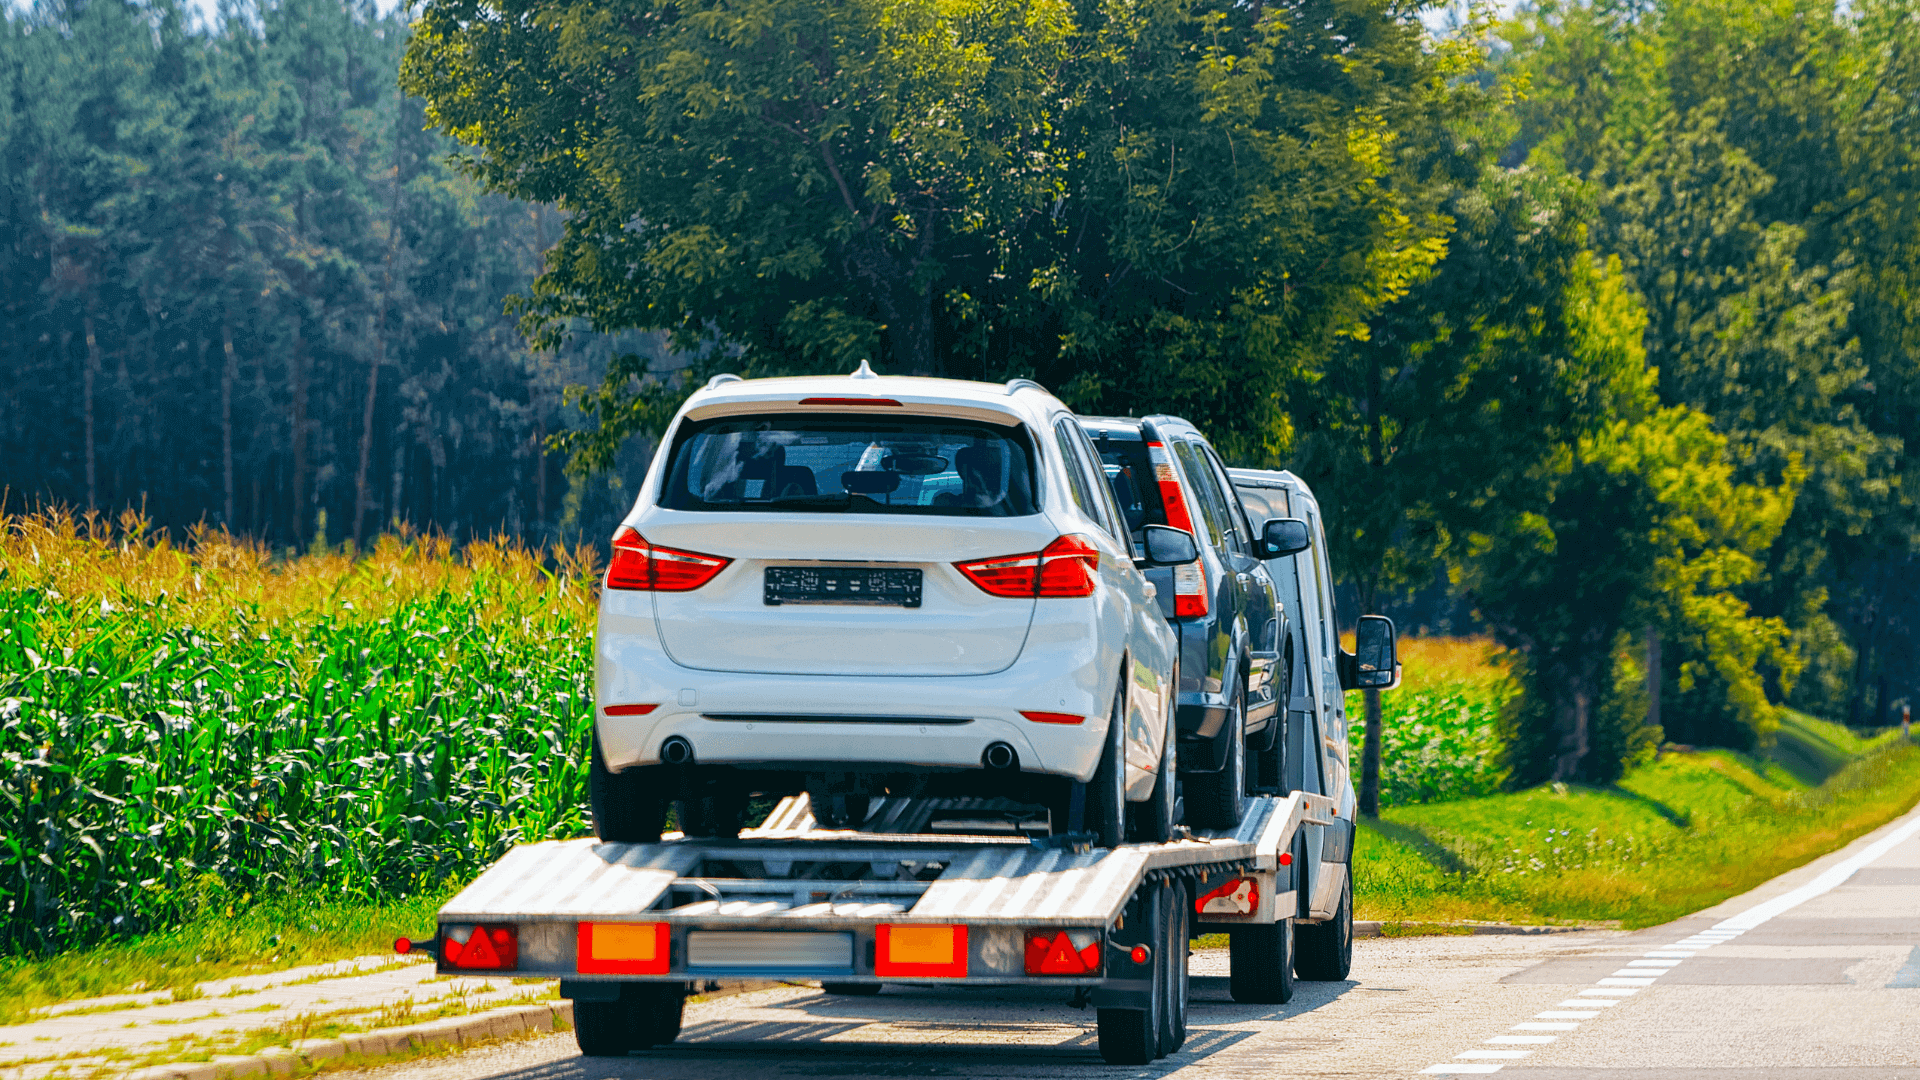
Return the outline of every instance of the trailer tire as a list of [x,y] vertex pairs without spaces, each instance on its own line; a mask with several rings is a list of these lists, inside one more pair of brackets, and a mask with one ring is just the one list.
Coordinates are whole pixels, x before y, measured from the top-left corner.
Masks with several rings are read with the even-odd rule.
[[684,1010],[685,988],[678,983],[627,983],[621,985],[620,1000],[607,1002],[575,1001],[573,1021],[577,1043],[583,1055],[591,1057],[623,1057],[635,1051],[673,1042],[679,1034]]
[[1311,981],[1344,981],[1350,974],[1353,941],[1351,873],[1343,883],[1341,897],[1333,917],[1323,923],[1302,925],[1296,930],[1295,970],[1300,979]]
[[723,839],[736,839],[743,825],[749,801],[748,794],[715,784],[708,786],[705,792],[680,799],[678,805],[681,831],[688,837]]
[[659,793],[662,786],[651,767],[630,768],[615,774],[606,765],[597,728],[592,739],[589,768],[589,800],[595,834],[601,841],[609,843],[658,843],[664,826],[666,802]]
[[1168,971],[1166,1005],[1157,1057],[1164,1057],[1182,1048],[1187,1036],[1187,1019],[1190,990],[1190,914],[1187,889],[1175,884],[1167,889],[1168,932],[1165,945]]
[[1230,931],[1230,995],[1237,1002],[1249,1004],[1287,1004],[1294,995],[1294,937],[1292,920],[1284,918],[1271,925],[1249,926]]
[[1147,1009],[1101,1008],[1097,1010],[1098,1043],[1101,1055],[1108,1064],[1137,1066],[1149,1064],[1165,1054],[1163,1038],[1171,956],[1167,899],[1172,890],[1165,882],[1147,885],[1154,892],[1149,905],[1149,931],[1146,937],[1152,952],[1152,969]]
[[1185,779],[1187,817],[1192,825],[1200,828],[1232,830],[1238,826],[1245,809],[1247,782],[1246,689],[1244,678],[1236,681],[1234,697],[1229,703],[1226,724],[1228,728],[1226,755],[1222,766],[1217,772],[1192,774]]
[[880,993],[883,985],[878,983],[823,982],[820,987],[826,994],[842,996],[874,996]]

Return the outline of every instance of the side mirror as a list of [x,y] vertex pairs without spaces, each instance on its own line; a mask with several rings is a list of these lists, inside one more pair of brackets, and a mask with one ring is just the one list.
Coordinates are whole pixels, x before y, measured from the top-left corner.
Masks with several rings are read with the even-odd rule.
[[1312,541],[1308,525],[1304,520],[1295,518],[1269,519],[1265,524],[1258,558],[1271,559],[1292,555],[1310,548]]
[[1198,546],[1192,534],[1177,528],[1161,525],[1149,525],[1144,528],[1146,556],[1145,562],[1149,565],[1164,566],[1190,564],[1199,558]]
[[1352,689],[1391,690],[1400,682],[1400,668],[1396,654],[1396,630],[1392,620],[1383,616],[1361,616],[1356,627],[1356,644],[1352,668]]

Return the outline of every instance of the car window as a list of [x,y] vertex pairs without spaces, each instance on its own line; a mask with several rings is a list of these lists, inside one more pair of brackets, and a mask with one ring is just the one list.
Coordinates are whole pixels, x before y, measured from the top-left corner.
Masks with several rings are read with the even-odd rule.
[[1256,534],[1263,532],[1266,521],[1290,517],[1285,489],[1243,485],[1236,485],[1236,490]]
[[1038,512],[1033,485],[1033,451],[1023,428],[940,418],[879,419],[826,414],[770,414],[725,417],[682,425],[672,449],[660,504],[667,509],[696,511],[837,512],[950,516],[1023,516]]
[[1054,432],[1064,467],[1069,479],[1069,487],[1072,499],[1085,515],[1104,526],[1104,517],[1094,494],[1087,465],[1068,429],[1072,422],[1064,419],[1056,422]]
[[1067,424],[1092,483],[1093,493],[1102,512],[1100,516],[1108,532],[1126,548],[1130,549],[1131,530],[1118,504],[1102,459],[1083,427],[1076,423]]
[[1209,465],[1214,487],[1221,499],[1226,511],[1225,526],[1233,535],[1232,546],[1241,553],[1251,552],[1254,534],[1223,466],[1210,446],[1201,443],[1198,448]]
[[1138,438],[1107,437],[1094,442],[1110,487],[1127,526],[1138,540],[1146,524],[1167,525],[1164,503],[1160,495],[1145,441]]
[[1207,464],[1192,442],[1181,438],[1172,444],[1189,482],[1190,495],[1199,505],[1202,519],[1214,548],[1218,550],[1228,548],[1230,532],[1227,527],[1227,514]]

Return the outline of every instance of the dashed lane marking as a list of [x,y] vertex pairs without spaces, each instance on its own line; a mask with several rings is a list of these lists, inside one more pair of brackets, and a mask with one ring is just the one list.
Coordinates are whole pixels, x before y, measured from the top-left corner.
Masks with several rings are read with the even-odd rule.
[[[1740,935],[1843,884],[1857,872],[1920,832],[1920,815],[1820,875],[1811,882],[1662,948],[1646,952],[1611,975],[1597,980],[1595,987],[1579,991],[1579,997],[1622,999],[1637,993],[1701,952],[1737,939]],[[1618,1000],[1582,1000],[1578,998],[1561,1002],[1556,1009],[1537,1013],[1532,1021],[1512,1025],[1511,1032],[1576,1031],[1581,1022],[1598,1017],[1602,1013],[1566,1011],[1573,1008],[1598,1009],[1622,1003]],[[1501,1069],[1505,1060],[1516,1060],[1531,1054],[1532,1050],[1484,1049],[1465,1051],[1450,1062],[1439,1063],[1422,1070],[1422,1075],[1457,1075],[1490,1074]],[[1505,1034],[1487,1039],[1487,1045],[1545,1045],[1558,1039],[1557,1035],[1529,1034]],[[1920,948],[1908,967],[1920,969]]]

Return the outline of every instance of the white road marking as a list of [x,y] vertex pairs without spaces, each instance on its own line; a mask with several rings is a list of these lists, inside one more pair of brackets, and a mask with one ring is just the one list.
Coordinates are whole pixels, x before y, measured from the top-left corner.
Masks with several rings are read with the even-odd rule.
[[1595,1018],[1599,1013],[1584,1011],[1556,1010],[1549,1010],[1534,1014],[1534,1019],[1566,1019],[1583,1020]]
[[1695,951],[1664,950],[1647,952],[1642,955],[1648,958],[1661,958],[1684,959],[1690,958],[1696,955]]
[[1606,977],[1597,981],[1600,986],[1620,986],[1643,987],[1652,985],[1655,980],[1651,978]]
[[1502,1066],[1498,1064],[1458,1063],[1448,1063],[1431,1066],[1421,1071],[1425,1074],[1447,1075],[1452,1074],[1490,1074],[1498,1071]]
[[1636,988],[1604,988],[1602,989],[1586,989],[1579,992],[1582,996],[1588,996],[1622,998],[1633,996],[1640,991]]
[[1524,1022],[1513,1025],[1511,1030],[1522,1031],[1568,1031],[1577,1030],[1579,1023],[1561,1022]]
[[1628,968],[1669,969],[1676,966],[1683,961],[1675,959],[1638,959],[1629,962]]
[[1486,1042],[1496,1044],[1541,1044],[1550,1043],[1557,1040],[1558,1036],[1540,1035],[1500,1035],[1489,1038]]
[[1715,924],[1714,931],[1744,931],[1753,929],[1789,910],[1826,893],[1844,883],[1862,868],[1916,835],[1920,835],[1920,817],[1916,817],[1856,854],[1824,872],[1807,885],[1760,904],[1739,915]]
[[1614,1000],[1605,1000],[1589,998],[1575,998],[1560,1002],[1558,1006],[1596,1009],[1601,1008],[1608,1008],[1620,1003]]
[[1458,1054],[1455,1058],[1488,1059],[1517,1059],[1526,1057],[1535,1051],[1530,1050],[1508,1049],[1475,1049]]

